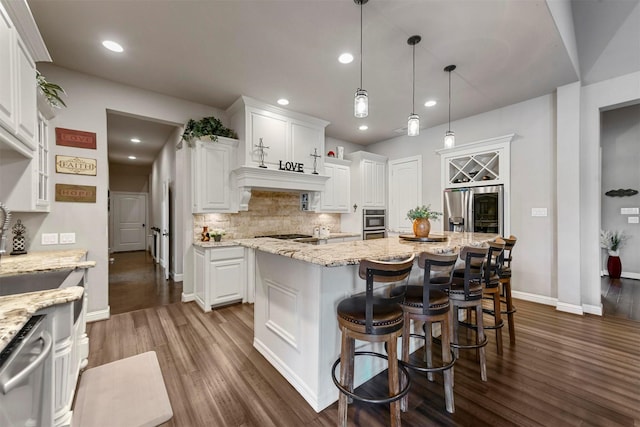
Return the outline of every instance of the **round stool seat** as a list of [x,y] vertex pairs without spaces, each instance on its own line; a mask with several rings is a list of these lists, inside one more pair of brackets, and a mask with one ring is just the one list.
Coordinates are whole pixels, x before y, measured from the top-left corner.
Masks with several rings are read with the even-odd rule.
[[[413,308],[418,309],[422,313],[423,303],[423,286],[417,286],[413,285],[411,286],[407,286],[404,300],[401,304],[405,307],[405,310]],[[429,303],[428,312],[434,312],[447,311],[449,307],[449,298],[445,291],[439,290],[431,290],[429,297]],[[390,293],[394,296],[394,292],[401,293],[401,291],[395,289]]]
[[[375,335],[381,335],[388,334],[401,329],[403,322],[403,312],[400,304],[389,304],[391,305],[377,304],[374,301],[373,306],[372,331],[368,334]],[[346,322],[345,326],[356,332],[365,333],[366,313],[366,296],[355,296],[344,300],[339,303],[337,309],[337,313],[339,320]]]
[[464,280],[461,281],[454,277],[453,282],[449,291],[449,298],[455,300],[472,300],[481,299],[482,295],[483,287],[481,282],[475,281],[469,283],[469,294],[465,297]]
[[509,267],[503,267],[498,273],[500,278],[510,278],[512,277],[511,268]]

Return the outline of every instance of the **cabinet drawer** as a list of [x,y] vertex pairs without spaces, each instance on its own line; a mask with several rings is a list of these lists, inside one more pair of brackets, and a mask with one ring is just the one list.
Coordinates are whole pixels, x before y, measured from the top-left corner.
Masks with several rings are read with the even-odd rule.
[[227,247],[223,248],[216,248],[210,249],[209,257],[211,261],[231,259],[244,258],[244,247]]

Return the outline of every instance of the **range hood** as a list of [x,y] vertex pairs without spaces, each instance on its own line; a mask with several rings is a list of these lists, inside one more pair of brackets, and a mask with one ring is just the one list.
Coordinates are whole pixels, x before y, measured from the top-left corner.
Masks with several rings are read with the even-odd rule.
[[264,168],[246,166],[242,166],[232,171],[236,181],[235,182],[241,193],[240,202],[240,210],[246,210],[251,196],[251,190],[255,188],[278,191],[290,191],[319,192],[324,190],[325,183],[330,178],[328,176]]

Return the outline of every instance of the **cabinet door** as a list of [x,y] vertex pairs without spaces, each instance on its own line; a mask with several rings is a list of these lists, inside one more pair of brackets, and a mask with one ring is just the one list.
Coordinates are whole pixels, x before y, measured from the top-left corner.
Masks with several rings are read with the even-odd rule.
[[347,166],[335,166],[335,169],[333,177],[334,185],[334,205],[336,212],[343,212],[348,213],[350,205],[350,168]]
[[206,273],[205,270],[205,251],[197,248],[194,252],[194,289],[195,301],[201,309],[207,312],[211,310],[211,305],[208,301],[208,289],[205,282]]
[[[311,155],[315,152],[319,155],[323,155],[324,139],[324,130],[301,123],[293,122],[291,127],[292,139],[292,154],[290,158],[297,163],[301,163],[305,165],[304,170],[307,174],[313,172],[314,168],[314,159]],[[321,159],[317,160],[316,171],[322,169]]]
[[17,71],[18,85],[20,97],[18,101],[17,132],[17,136],[21,140],[33,150],[37,149],[36,143],[37,121],[37,96],[36,73],[35,63],[32,60],[25,45],[18,36],[17,51],[18,51],[17,60]]
[[374,186],[373,195],[374,205],[378,207],[385,207],[386,205],[385,194],[386,196],[386,165],[383,163],[375,162],[373,166],[374,170],[373,177],[374,175]]
[[325,164],[324,169],[324,175],[329,176],[329,179],[326,181],[324,189],[321,196],[321,203],[320,210],[324,212],[332,211],[335,207],[335,199],[334,186],[336,166],[329,164]]
[[246,286],[245,262],[243,258],[239,259],[232,259],[216,261],[212,261],[210,268],[209,285],[211,289],[211,305],[217,305],[244,299],[244,290]]
[[286,119],[270,114],[257,111],[250,111],[250,137],[247,142],[248,146],[247,148],[251,154],[251,159],[257,166],[260,162],[259,152],[256,148],[262,138],[263,144],[269,148],[264,150],[265,155],[264,160],[265,165],[278,166],[280,160],[288,160],[287,154],[289,151],[289,139],[287,133],[288,124]]
[[15,133],[15,107],[16,98],[15,51],[14,53],[16,35],[12,24],[1,5],[0,6],[0,104],[0,125],[7,129],[11,133]]
[[230,196],[230,165],[232,150],[230,147],[212,142],[198,142],[194,153],[194,168],[193,175],[194,197],[194,213],[199,212],[225,211],[231,209]]

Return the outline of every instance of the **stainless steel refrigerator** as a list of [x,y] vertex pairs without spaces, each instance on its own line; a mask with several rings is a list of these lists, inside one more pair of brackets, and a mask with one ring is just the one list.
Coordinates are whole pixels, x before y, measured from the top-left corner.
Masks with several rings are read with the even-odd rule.
[[455,188],[445,189],[443,199],[444,212],[443,225],[445,230],[454,231],[497,233],[503,236],[504,230],[504,198],[502,184],[492,186],[486,186]]

